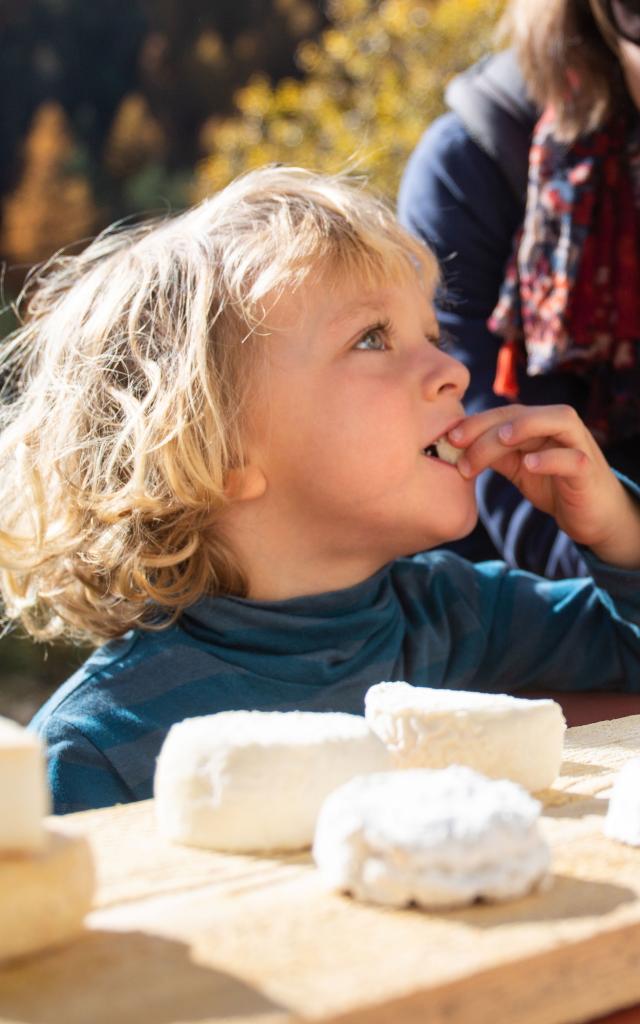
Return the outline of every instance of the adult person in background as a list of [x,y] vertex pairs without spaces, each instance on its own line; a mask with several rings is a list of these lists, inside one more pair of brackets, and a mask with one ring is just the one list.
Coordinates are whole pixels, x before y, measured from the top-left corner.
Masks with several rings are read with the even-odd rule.
[[[472,370],[467,409],[474,412],[515,398],[527,404],[570,403],[584,418],[614,467],[639,482],[640,472],[640,0],[511,0],[503,22],[512,48],[480,62],[451,83],[446,93],[450,111],[430,125],[410,159],[399,190],[400,220],[436,250],[444,272],[444,285],[439,301],[439,319],[450,334],[452,352]],[[509,563],[553,578],[586,573],[580,552],[550,518],[532,508],[506,479],[488,471],[477,482],[482,529],[461,550],[471,558],[502,557]]]

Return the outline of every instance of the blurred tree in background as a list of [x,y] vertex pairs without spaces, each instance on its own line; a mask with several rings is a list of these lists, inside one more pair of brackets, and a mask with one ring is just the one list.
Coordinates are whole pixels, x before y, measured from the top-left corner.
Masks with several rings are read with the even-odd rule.
[[81,170],[73,167],[74,144],[69,131],[68,120],[60,104],[48,100],[37,109],[24,145],[23,170],[17,188],[4,200],[3,255],[10,260],[26,264],[45,258],[60,247],[75,243],[91,234],[99,220],[99,213],[93,201],[91,182]]
[[199,166],[197,187],[201,195],[218,188],[242,170],[270,162],[295,163],[330,172],[350,166],[366,175],[373,185],[394,198],[404,164],[427,124],[443,110],[443,87],[446,81],[491,49],[492,37],[504,0],[329,0],[330,25],[318,39],[304,42],[298,49],[298,63],[305,73],[302,79],[285,78],[273,86],[265,74],[255,74],[236,96],[238,114],[231,118],[213,117],[203,130],[203,143],[212,155]]
[[[294,163],[325,171],[352,168],[393,199],[405,161],[428,122],[440,112],[445,82],[492,47],[492,34],[504,0],[183,0],[0,0],[0,88],[5,99],[0,109],[0,248],[5,302],[18,292],[29,266],[61,248],[81,243],[114,219],[180,208],[224,185],[239,172],[269,162]],[[52,688],[82,661],[88,652],[35,644],[14,633],[0,640],[0,712],[26,721]],[[0,337],[13,326],[10,310],[0,319]]]
[[270,80],[303,73],[294,60],[297,43],[316,34],[326,21],[315,0],[102,0],[94,5],[81,0],[0,0],[0,88],[5,99],[0,111],[3,146],[0,157],[0,257],[9,260],[9,283],[20,282],[26,265],[122,216],[185,206],[190,200],[195,161],[200,157],[200,128],[215,113],[231,112],[235,92],[257,69]]

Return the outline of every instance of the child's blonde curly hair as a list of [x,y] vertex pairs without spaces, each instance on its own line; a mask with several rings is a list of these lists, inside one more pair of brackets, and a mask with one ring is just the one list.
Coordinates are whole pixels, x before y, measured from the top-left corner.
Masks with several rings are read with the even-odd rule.
[[278,296],[299,286],[309,274],[327,267],[365,281],[405,273],[411,265],[433,282],[437,274],[433,256],[399,226],[387,205],[364,190],[360,181],[341,176],[329,177],[296,168],[270,167],[248,173],[188,212],[130,228],[108,229],[78,256],[57,258],[30,279],[20,301],[26,321],[1,347],[0,376],[4,385],[0,427],[0,584],[8,618],[17,619],[40,640],[61,635],[98,641],[123,634],[131,627],[162,628],[204,594],[245,594],[244,575],[215,524],[229,500],[224,486],[229,469],[242,465],[243,412],[259,360],[266,313]]

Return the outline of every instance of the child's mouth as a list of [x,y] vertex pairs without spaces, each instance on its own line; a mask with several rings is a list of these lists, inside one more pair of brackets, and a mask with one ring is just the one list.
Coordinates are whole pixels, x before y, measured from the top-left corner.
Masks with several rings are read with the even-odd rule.
[[462,449],[455,448],[443,436],[423,449],[423,454],[444,462],[450,465],[455,466],[463,453]]

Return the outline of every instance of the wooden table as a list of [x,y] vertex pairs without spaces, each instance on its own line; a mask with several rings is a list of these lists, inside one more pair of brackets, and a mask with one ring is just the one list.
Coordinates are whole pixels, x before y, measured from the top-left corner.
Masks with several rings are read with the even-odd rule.
[[[500,906],[477,906],[448,913],[383,910],[324,892],[308,854],[281,856],[231,856],[166,844],[155,832],[152,801],[56,819],[57,826],[90,836],[98,871],[97,901],[82,938],[70,946],[16,963],[0,972],[0,1022],[27,1024],[293,1024],[314,1021],[329,1024],[575,1024],[640,1002],[640,851],[607,840],[600,831],[613,773],[640,750],[640,715],[568,730],[563,774],[544,798],[543,828],[554,849],[552,886],[547,890]],[[608,1017],[609,1024],[640,1022],[640,1012],[636,1010]]]
[[588,692],[580,693],[562,693],[543,691],[527,691],[521,696],[534,697],[550,697],[559,703],[562,707],[568,726],[572,727],[589,724],[594,724],[602,721],[635,715],[640,715],[640,695],[634,695],[619,693]]
[[[610,719],[640,714],[640,697],[624,694],[606,694],[597,693],[571,694],[563,695],[555,693],[550,695],[562,704],[567,723],[571,726],[596,723],[606,717]],[[640,1024],[640,1005],[627,1010],[601,1017],[594,1024]]]

